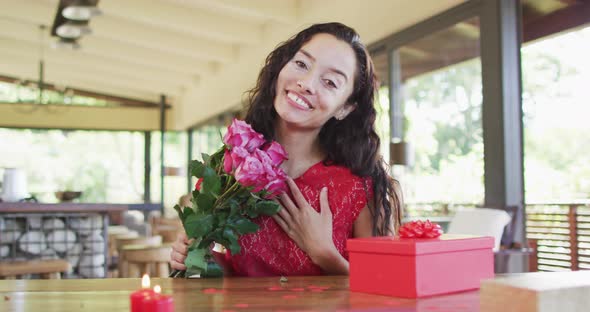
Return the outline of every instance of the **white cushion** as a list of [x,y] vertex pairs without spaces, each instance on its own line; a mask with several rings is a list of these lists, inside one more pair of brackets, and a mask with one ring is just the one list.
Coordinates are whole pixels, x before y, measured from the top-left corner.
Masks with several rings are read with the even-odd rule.
[[510,222],[511,218],[509,214],[506,211],[498,209],[482,208],[472,208],[470,209],[459,209],[453,217],[449,225],[448,232],[450,234],[464,234],[482,236],[491,236],[495,239],[494,252],[499,249],[504,227]]

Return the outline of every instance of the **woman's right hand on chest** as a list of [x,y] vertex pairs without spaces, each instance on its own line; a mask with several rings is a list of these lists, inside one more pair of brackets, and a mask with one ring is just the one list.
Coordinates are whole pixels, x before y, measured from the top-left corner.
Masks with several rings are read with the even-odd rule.
[[186,259],[190,242],[186,235],[184,231],[178,234],[176,241],[172,245],[171,257],[170,264],[172,269],[181,270],[186,270],[186,266],[184,264],[185,259]]

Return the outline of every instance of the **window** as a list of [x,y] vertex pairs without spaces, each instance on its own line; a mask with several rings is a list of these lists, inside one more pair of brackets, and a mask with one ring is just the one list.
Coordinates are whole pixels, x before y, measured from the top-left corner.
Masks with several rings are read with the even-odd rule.
[[521,49],[523,76],[524,145],[525,165],[525,198],[527,203],[575,202],[590,197],[590,164],[587,159],[590,154],[590,124],[587,119],[590,114],[588,102],[590,91],[587,84],[590,80],[590,60],[587,55],[590,50],[590,26],[584,28],[528,44]]
[[395,166],[394,173],[402,184],[404,195],[408,203],[429,203],[438,202],[447,203],[478,204],[484,202],[484,171],[482,125],[482,94],[481,63],[479,55],[479,18],[472,18],[402,46],[398,49],[401,85],[398,91],[403,119],[403,128],[401,140],[409,143],[413,150],[413,166]]
[[0,128],[0,168],[13,167],[26,171],[28,192],[35,196],[40,202],[49,203],[57,202],[54,192],[67,190],[83,192],[79,201],[95,203],[143,203],[144,149],[144,138],[141,132],[62,130],[6,129]]

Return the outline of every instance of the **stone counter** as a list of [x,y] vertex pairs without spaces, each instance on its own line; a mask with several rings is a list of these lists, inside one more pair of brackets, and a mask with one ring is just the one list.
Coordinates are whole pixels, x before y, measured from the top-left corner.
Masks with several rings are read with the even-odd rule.
[[159,204],[96,204],[74,203],[47,204],[31,203],[0,203],[0,261],[23,261],[37,259],[65,259],[71,264],[72,270],[66,274],[64,278],[100,278],[105,277],[107,272],[108,238],[107,231],[111,215],[115,218],[125,211],[130,210],[139,210],[148,211],[161,209]]

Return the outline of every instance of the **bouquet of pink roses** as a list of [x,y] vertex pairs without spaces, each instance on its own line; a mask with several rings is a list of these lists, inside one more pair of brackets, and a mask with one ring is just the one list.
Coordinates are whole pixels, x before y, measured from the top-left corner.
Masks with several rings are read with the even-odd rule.
[[213,243],[221,244],[233,254],[240,253],[239,235],[256,232],[259,226],[250,220],[259,216],[276,214],[281,207],[271,199],[286,189],[285,179],[286,175],[279,165],[287,158],[285,151],[278,142],[266,142],[263,135],[254,131],[250,125],[243,121],[234,119],[223,138],[223,147],[211,156],[203,154],[203,161],[193,160],[189,166],[191,174],[199,179],[192,195],[192,207],[175,206],[189,239],[193,238],[185,263],[187,271],[179,275],[189,276],[197,273],[202,277],[222,276],[222,271],[212,257],[210,247]]

